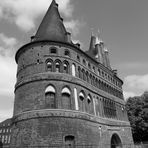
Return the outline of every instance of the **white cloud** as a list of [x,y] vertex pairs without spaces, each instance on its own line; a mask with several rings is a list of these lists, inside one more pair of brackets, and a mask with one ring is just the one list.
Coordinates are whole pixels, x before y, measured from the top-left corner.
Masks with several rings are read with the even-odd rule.
[[7,37],[5,34],[1,33],[0,34],[0,55],[7,56],[13,55],[18,42],[16,38],[12,37]]
[[138,96],[142,94],[143,92],[148,90],[148,74],[144,75],[132,75],[125,77],[124,82],[124,86],[125,96],[132,96],[130,97],[134,96]]
[[8,109],[10,110],[0,110],[0,122],[1,122],[7,119],[12,117],[13,109]]
[[126,100],[130,97],[138,96],[133,92],[124,92],[126,91],[123,92],[124,98]]
[[[29,31],[34,28],[35,28],[35,20],[41,15],[45,13],[45,12],[48,8],[51,2],[51,0],[3,0],[5,1],[0,1],[0,16],[6,19],[10,20],[15,23],[18,27],[25,31]],[[73,12],[73,7],[69,0],[57,0],[57,2],[59,5],[60,10],[64,16],[69,17],[71,17]],[[2,14],[3,12],[3,16]]]
[[0,65],[1,69],[0,78],[0,94],[6,94],[4,93],[9,94],[7,93],[12,94],[13,94],[14,86],[16,80],[15,79],[16,75],[15,77],[16,73],[16,66],[15,62],[13,58],[4,57],[0,56]]
[[72,35],[77,36],[75,35],[79,34],[80,30],[81,27],[85,25],[85,23],[81,21],[81,22],[78,20],[72,20],[70,21],[64,22],[65,26],[69,31],[70,33],[71,31]]
[[4,57],[0,55],[0,65],[1,69],[0,78],[0,121],[2,121],[3,120],[11,117],[13,112],[12,113],[13,108],[14,92],[14,86],[16,81],[15,77],[16,79],[16,65],[13,58],[5,57]]

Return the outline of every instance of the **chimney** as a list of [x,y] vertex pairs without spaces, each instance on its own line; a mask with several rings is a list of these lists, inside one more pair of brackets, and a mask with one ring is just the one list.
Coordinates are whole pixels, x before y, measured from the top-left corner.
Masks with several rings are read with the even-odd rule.
[[69,43],[71,43],[71,33],[67,32],[66,33],[66,41]]
[[100,47],[100,51],[102,58],[102,63],[105,67],[107,65],[106,62],[105,54],[104,50],[105,46],[103,41],[100,41],[100,45],[99,43]]
[[96,57],[97,61],[103,64],[103,58],[101,53],[101,49],[99,44],[96,44],[95,47],[96,51],[97,49],[97,53]]
[[106,63],[107,68],[111,69],[109,57],[109,53],[106,47],[104,50]]

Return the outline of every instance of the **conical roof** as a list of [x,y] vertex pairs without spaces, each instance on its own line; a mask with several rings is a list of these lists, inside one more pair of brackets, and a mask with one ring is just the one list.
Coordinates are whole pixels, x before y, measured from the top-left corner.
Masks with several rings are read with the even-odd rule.
[[96,41],[96,38],[92,33],[90,43],[89,51],[93,51],[94,50]]
[[55,0],[53,0],[46,14],[41,23],[35,36],[35,41],[42,40],[48,40],[57,41],[66,42],[66,32],[67,34],[65,27],[63,23],[63,19],[61,17],[59,13],[58,6],[58,4],[56,4]]

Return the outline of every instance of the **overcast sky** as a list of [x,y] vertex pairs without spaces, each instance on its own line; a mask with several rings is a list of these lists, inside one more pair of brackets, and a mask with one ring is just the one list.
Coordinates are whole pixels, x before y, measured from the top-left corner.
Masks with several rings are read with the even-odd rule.
[[[121,79],[125,82],[123,87],[125,98],[136,95],[141,95],[144,91],[148,90],[148,20],[148,0],[56,0],[59,5],[60,11],[65,23],[67,29],[71,31],[73,35],[73,40],[80,42],[83,50],[87,50],[89,45],[91,30],[92,27],[96,35],[99,28],[100,32],[100,35],[108,49],[110,54],[110,58],[111,64],[113,69],[118,69],[118,74]],[[30,37],[35,33],[47,9],[51,2],[51,0],[0,0],[0,121],[12,116],[13,111],[14,95],[14,90],[16,70],[16,65],[14,60],[14,56],[17,49],[24,44],[30,41]]]

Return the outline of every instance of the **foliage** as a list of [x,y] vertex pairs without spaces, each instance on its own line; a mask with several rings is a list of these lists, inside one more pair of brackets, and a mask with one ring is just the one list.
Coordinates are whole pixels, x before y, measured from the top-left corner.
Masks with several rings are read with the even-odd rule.
[[127,100],[126,105],[126,107],[128,115],[129,120],[131,124],[133,136],[134,141],[137,142],[145,141],[147,140],[146,137],[148,137],[148,92],[145,92],[142,96],[136,97],[131,97]]

